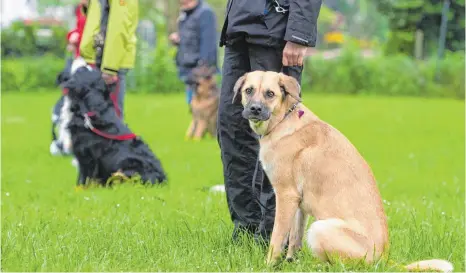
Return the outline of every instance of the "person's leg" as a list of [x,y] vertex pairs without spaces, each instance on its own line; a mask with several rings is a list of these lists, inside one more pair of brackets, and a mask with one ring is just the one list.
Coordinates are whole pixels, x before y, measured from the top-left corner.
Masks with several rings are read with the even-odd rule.
[[259,224],[261,216],[261,211],[259,205],[253,197],[252,186],[252,181],[258,150],[258,142],[255,135],[250,128],[247,120],[242,117],[241,113],[243,109],[242,105],[238,102],[233,103],[233,88],[236,82],[241,76],[250,71],[247,49],[246,44],[230,46],[225,48],[222,83],[219,104],[217,126],[217,133],[218,141],[221,151],[221,156],[223,167],[223,171],[227,202],[231,218],[235,225],[235,229],[233,233],[233,239],[236,239],[239,231],[243,229],[253,234],[257,228]]
[[193,97],[193,88],[190,84],[186,84],[186,90],[185,88],[186,96],[186,101],[188,105],[190,105]]
[[109,86],[110,90],[110,99],[112,100],[117,116],[121,118],[122,121],[123,119],[123,114],[124,100],[126,88],[126,82],[125,77],[128,71],[127,69],[121,69],[118,73],[118,81],[115,83]]
[[117,95],[117,100],[118,106],[120,110],[120,117],[123,121],[124,113],[124,101],[126,90],[126,76],[128,72],[128,70],[126,69],[121,69],[118,73],[118,86],[116,97]]
[[65,67],[64,71],[65,73],[69,73],[69,74],[71,73],[71,69],[74,58],[73,57],[69,57],[67,58],[66,59]]
[[[256,234],[257,239],[261,238],[267,243],[273,230],[273,228],[275,213],[275,195],[271,183],[263,171],[261,166],[259,165],[258,173],[256,183],[260,184],[261,190],[260,201],[263,207],[261,205],[262,213],[262,218],[258,232]],[[249,54],[251,69],[251,71],[260,70],[281,72],[283,68],[282,63],[282,59],[283,49],[251,45],[249,48]],[[300,83],[302,68],[298,67],[287,67],[284,72],[296,78]]]
[[181,68],[178,74],[180,80],[184,83],[185,87],[185,96],[186,102],[188,106],[190,114],[192,111],[191,106],[191,102],[193,95],[193,91],[192,87],[188,82],[188,77],[189,71],[185,69]]
[[186,84],[185,90],[186,98],[186,103],[188,104],[189,112],[192,113],[192,108],[191,103],[193,96],[194,91],[193,88],[195,88],[191,85],[187,83]]

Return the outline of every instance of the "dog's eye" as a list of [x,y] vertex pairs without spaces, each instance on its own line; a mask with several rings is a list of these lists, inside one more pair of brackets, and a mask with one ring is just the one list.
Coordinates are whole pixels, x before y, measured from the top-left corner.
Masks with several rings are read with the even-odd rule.
[[271,98],[275,95],[274,92],[273,92],[269,90],[266,92],[266,96],[270,98]]
[[252,88],[247,88],[245,91],[246,94],[250,95],[252,92],[253,91]]

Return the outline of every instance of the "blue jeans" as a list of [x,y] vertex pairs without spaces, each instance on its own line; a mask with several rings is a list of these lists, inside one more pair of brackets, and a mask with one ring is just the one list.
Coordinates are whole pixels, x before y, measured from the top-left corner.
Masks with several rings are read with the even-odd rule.
[[112,91],[110,92],[116,92],[116,94],[115,95],[111,95],[112,101],[113,99],[117,103],[118,109],[115,110],[117,110],[117,114],[120,113],[120,117],[123,121],[124,113],[124,99],[126,91],[126,74],[128,73],[128,69],[120,69],[118,73],[118,83],[114,85],[111,87]]
[[193,88],[191,85],[187,83],[187,79],[191,71],[189,70],[183,69],[178,72],[179,79],[185,84],[185,90],[186,102],[189,106],[191,102],[193,97]]
[[186,97],[186,101],[188,105],[191,103],[193,96],[193,91],[192,86],[191,86],[187,84],[186,85],[186,90],[185,88]]

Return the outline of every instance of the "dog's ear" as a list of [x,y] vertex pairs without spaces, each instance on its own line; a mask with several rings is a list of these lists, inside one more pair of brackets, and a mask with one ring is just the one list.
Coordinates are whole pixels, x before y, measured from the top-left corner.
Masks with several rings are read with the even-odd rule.
[[279,73],[279,85],[285,95],[289,95],[290,96],[298,101],[301,101],[300,96],[300,86],[297,80],[294,78],[290,76],[286,75],[282,73]]
[[235,103],[239,98],[240,100],[241,94],[241,89],[246,79],[246,77],[247,73],[246,73],[237,80],[234,86],[233,90],[234,94],[233,98],[232,103]]

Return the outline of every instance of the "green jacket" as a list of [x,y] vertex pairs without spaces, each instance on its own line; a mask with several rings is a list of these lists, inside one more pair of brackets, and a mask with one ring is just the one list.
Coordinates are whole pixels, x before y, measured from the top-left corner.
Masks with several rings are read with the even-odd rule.
[[[101,69],[103,72],[114,75],[121,69],[129,69],[134,67],[137,40],[136,35],[136,30],[138,23],[139,10],[138,9],[138,0],[108,0],[110,8],[108,20],[106,36],[104,46]],[[100,30],[101,5],[99,0],[90,0],[89,3],[87,18],[80,46],[80,54],[87,63],[95,64],[96,52],[94,48],[94,37]]]

